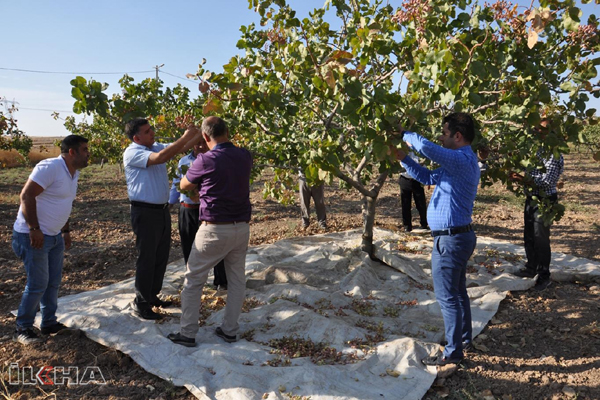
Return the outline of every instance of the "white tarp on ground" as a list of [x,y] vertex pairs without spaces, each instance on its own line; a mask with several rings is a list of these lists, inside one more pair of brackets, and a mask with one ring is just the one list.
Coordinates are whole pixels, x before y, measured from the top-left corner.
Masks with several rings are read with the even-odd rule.
[[[247,260],[247,297],[265,303],[240,316],[241,332],[254,332],[252,341],[243,340],[230,344],[215,336],[214,331],[222,319],[222,310],[212,314],[196,336],[197,347],[189,348],[174,344],[166,338],[167,333],[179,331],[179,308],[165,309],[173,316],[160,323],[140,320],[131,314],[129,304],[133,298],[133,279],[93,291],[60,298],[58,318],[61,322],[84,331],[89,338],[129,355],[146,370],[178,385],[184,385],[199,399],[285,399],[291,395],[308,396],[313,399],[421,399],[436,378],[436,368],[422,366],[420,359],[436,352],[443,337],[443,320],[431,286],[429,255],[432,241],[428,235],[400,236],[392,232],[376,229],[377,256],[393,268],[373,262],[360,251],[360,232],[356,231],[290,239],[249,249]],[[525,290],[533,285],[533,280],[516,278],[508,273],[523,265],[521,247],[480,237],[476,252],[470,263],[468,278],[475,335],[479,334],[496,312],[507,290]],[[266,343],[285,337],[308,339],[315,343],[323,342],[347,355],[356,352],[360,360],[353,364],[317,365],[308,358],[294,358],[288,366],[270,366],[264,364],[278,357]],[[600,281],[600,265],[587,260],[553,253],[553,278],[581,280],[585,278]],[[168,266],[163,293],[176,295],[182,286],[185,266],[181,260]],[[364,352],[351,347],[347,342],[383,332],[385,339]],[[398,252],[399,241],[411,251]]]

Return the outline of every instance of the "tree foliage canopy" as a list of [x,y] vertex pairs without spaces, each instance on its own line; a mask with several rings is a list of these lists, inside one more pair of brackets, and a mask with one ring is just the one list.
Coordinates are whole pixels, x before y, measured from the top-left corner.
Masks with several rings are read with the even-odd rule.
[[[474,147],[484,146],[491,151],[483,184],[498,180],[507,181],[508,172],[535,167],[537,151],[568,153],[568,143],[581,141],[582,121],[593,119],[596,111],[587,107],[589,96],[600,97],[597,67],[600,61],[596,54],[600,47],[597,18],[592,15],[585,23],[580,20],[582,13],[574,0],[543,0],[527,9],[504,0],[489,4],[466,0],[406,0],[397,3],[379,0],[327,0],[323,8],[316,9],[302,20],[285,0],[248,0],[249,6],[261,15],[260,25],[242,26],[238,47],[244,53],[231,58],[221,71],[207,71],[202,63],[195,75],[199,80],[203,115],[217,114],[230,121],[242,144],[255,152],[260,164],[274,166],[275,178],[265,189],[271,194],[287,200],[292,194],[292,177],[302,168],[309,182],[340,180],[345,185],[359,191],[365,198],[365,236],[371,241],[375,202],[386,177],[400,169],[389,148],[399,143],[393,132],[400,120],[407,127],[433,139],[438,136],[442,117],[453,110],[472,113],[480,125]],[[107,107],[90,102],[82,105],[83,98],[76,92],[76,109],[112,114],[138,106],[137,101],[112,98]],[[533,130],[543,116],[552,119],[552,132],[543,138]],[[547,209],[550,219],[560,218],[561,209]]]
[[10,151],[11,150],[16,150],[27,162],[29,153],[31,150],[33,143],[31,139],[24,132],[18,128],[16,119],[14,119],[13,114],[16,109],[13,104],[8,113],[0,112],[0,150]]

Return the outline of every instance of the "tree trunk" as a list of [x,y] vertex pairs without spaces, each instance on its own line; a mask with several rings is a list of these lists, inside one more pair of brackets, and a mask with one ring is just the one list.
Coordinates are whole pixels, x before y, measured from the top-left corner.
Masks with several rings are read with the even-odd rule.
[[379,193],[378,190],[376,196],[374,197],[363,195],[362,213],[363,215],[363,230],[362,239],[361,250],[367,252],[367,253],[371,259],[375,260],[373,241],[373,232],[375,217],[377,197]]

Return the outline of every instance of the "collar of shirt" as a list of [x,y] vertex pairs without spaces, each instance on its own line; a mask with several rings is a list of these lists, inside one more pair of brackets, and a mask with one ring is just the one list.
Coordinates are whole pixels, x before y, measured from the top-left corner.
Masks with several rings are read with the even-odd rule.
[[214,148],[210,151],[226,148],[231,148],[236,146],[232,143],[228,141],[228,142],[219,143],[213,147]]

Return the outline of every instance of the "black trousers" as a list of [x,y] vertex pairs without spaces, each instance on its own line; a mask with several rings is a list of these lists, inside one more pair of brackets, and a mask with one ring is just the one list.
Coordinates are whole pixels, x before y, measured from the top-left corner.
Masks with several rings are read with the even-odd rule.
[[158,300],[157,296],[161,291],[165,272],[168,261],[171,242],[171,218],[168,208],[160,209],[147,208],[131,205],[131,222],[136,238],[136,247],[138,254],[136,265],[135,290],[136,294],[135,303],[140,307],[148,307]]
[[427,210],[425,192],[422,184],[416,180],[407,178],[401,175],[399,181],[401,196],[402,218],[404,227],[412,230],[412,221],[411,204],[413,198],[420,217],[420,224],[422,228],[427,227]]
[[[524,245],[527,258],[526,268],[538,274],[540,279],[548,279],[550,275],[551,248],[550,243],[550,225],[545,225],[541,217],[538,206],[533,201],[531,197],[527,197],[525,204],[524,215]],[[558,197],[555,195],[550,197],[551,201],[556,202]]]
[[[179,214],[178,225],[183,253],[186,264],[187,264],[194,242],[196,234],[199,228],[199,209],[186,208],[180,205]],[[214,286],[227,286],[227,279],[225,269],[224,260],[221,260],[214,268]]]

